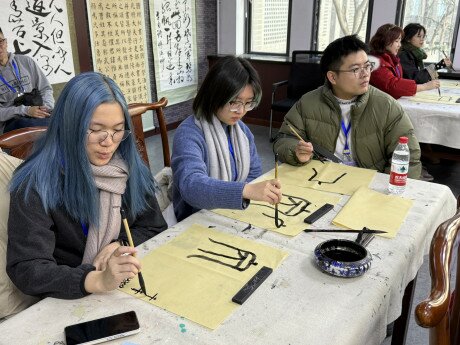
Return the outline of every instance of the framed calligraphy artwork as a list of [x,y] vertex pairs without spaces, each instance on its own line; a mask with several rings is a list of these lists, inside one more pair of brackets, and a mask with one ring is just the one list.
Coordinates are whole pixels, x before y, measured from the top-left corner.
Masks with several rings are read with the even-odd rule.
[[1,3],[9,5],[2,8],[6,13],[6,20],[2,20],[1,26],[4,36],[8,39],[9,45],[9,49],[17,55],[27,55],[33,58],[42,70],[51,84],[56,84],[66,82],[72,78],[75,74],[72,51],[70,36],[66,0],[60,0],[45,1],[37,0],[21,1],[19,0],[5,0]]

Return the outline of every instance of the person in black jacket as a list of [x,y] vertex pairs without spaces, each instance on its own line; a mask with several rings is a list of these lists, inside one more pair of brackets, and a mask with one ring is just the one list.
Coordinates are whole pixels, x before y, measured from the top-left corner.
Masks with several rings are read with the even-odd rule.
[[427,55],[422,48],[424,44],[426,36],[426,29],[420,23],[409,23],[404,29],[404,37],[402,42],[402,46],[398,54],[403,71],[403,78],[415,80],[417,84],[423,84],[438,78],[436,71],[441,68],[450,67],[452,64],[449,58],[442,59],[439,63],[430,65],[425,67],[423,60],[427,59]]
[[67,299],[79,298],[91,293],[109,291],[117,288],[124,280],[135,277],[141,268],[139,260],[131,255],[137,250],[118,242],[127,238],[121,221],[120,206],[126,210],[135,246],[168,228],[155,199],[155,182],[147,166],[142,160],[136,148],[135,140],[131,134],[132,125],[126,102],[121,91],[114,81],[99,73],[89,72],[78,75],[68,82],[60,96],[46,134],[36,145],[34,152],[14,173],[10,188],[11,193],[8,226],[7,272],[12,281],[23,293],[43,298],[48,296]]

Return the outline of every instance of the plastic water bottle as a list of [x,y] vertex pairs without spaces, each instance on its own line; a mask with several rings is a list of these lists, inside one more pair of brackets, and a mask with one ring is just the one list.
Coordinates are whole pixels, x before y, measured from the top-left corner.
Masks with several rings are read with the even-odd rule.
[[410,156],[407,137],[399,137],[399,143],[396,147],[394,152],[392,156],[391,166],[391,170],[389,184],[389,192],[392,194],[400,194],[404,193],[406,185],[407,177],[409,166]]

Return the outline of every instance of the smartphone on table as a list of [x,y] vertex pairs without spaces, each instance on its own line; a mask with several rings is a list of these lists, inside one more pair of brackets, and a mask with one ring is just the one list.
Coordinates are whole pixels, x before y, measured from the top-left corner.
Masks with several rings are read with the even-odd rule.
[[86,344],[85,345],[95,344],[116,339],[138,333],[140,329],[139,323],[135,311],[131,311],[94,320],[76,324],[65,327],[66,345]]

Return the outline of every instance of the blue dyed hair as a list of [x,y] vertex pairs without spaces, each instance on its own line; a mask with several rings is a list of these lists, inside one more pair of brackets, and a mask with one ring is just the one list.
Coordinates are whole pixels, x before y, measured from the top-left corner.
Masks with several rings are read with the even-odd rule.
[[[86,151],[87,132],[95,109],[103,103],[118,103],[122,108],[125,120],[125,129],[132,130],[132,124],[126,101],[121,91],[114,81],[100,73],[88,72],[79,75],[71,79],[64,88],[55,106],[46,135],[36,143],[33,154],[14,172],[10,187],[10,191],[14,192],[23,188],[26,201],[31,189],[36,189],[47,212],[54,209],[64,208],[70,216],[76,220],[90,224],[98,224],[99,214],[99,193],[95,185],[89,160]],[[155,185],[152,175],[137,151],[134,136],[130,135],[127,139],[121,142],[117,150],[128,166],[129,175],[123,200],[126,205],[131,216],[134,217],[148,207],[147,199],[149,195],[154,195]]]

